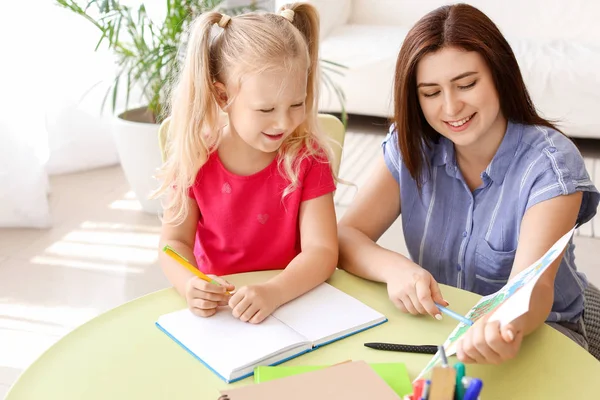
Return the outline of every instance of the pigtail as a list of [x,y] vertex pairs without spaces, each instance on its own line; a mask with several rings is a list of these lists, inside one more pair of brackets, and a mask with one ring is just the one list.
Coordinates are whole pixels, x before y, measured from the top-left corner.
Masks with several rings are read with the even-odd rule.
[[166,202],[163,202],[167,223],[180,224],[186,219],[189,210],[187,198],[189,189],[194,183],[198,171],[206,162],[220,139],[219,114],[219,107],[216,101],[216,92],[214,87],[215,51],[211,51],[211,32],[214,25],[225,26],[229,23],[228,17],[218,12],[207,12],[198,17],[191,26],[185,59],[179,75],[179,79],[171,96],[169,132],[166,150],[168,157],[159,174],[161,185],[153,195],[155,198],[168,193]]
[[[307,109],[313,111],[316,118],[318,108],[316,103],[318,100],[319,74],[320,70],[319,65],[319,35],[320,23],[318,11],[314,6],[308,3],[292,3],[281,8],[280,15],[287,15],[288,19],[291,14],[291,22],[300,32],[303,36],[307,44],[309,59],[309,66],[307,88],[307,101],[306,105]],[[288,13],[289,9],[293,13]]]
[[306,43],[308,54],[308,69],[306,107],[306,119],[298,128],[296,133],[280,149],[281,156],[279,164],[280,171],[290,178],[290,184],[284,191],[284,197],[298,188],[298,174],[302,160],[307,157],[314,157],[330,163],[332,173],[337,181],[334,172],[338,167],[334,165],[335,159],[331,145],[339,145],[320,131],[317,121],[320,78],[319,51],[319,35],[320,23],[318,11],[314,6],[308,3],[291,3],[281,7],[278,14],[294,26],[300,33]]

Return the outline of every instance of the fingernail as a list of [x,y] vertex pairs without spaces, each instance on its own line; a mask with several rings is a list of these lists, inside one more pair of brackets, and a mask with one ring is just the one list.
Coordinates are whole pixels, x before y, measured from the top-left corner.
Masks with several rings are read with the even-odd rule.
[[513,341],[515,337],[513,332],[511,331],[513,330],[509,330],[508,329],[507,334],[509,338],[510,343],[511,342]]
[[441,321],[443,318],[441,314],[436,314],[435,317],[436,320]]

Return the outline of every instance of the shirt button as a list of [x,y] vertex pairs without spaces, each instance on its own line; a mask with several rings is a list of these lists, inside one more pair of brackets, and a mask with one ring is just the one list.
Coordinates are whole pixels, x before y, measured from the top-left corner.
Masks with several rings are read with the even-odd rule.
[[465,230],[462,234],[463,237],[467,237],[468,234]]
[[549,147],[548,150],[550,153],[555,153],[557,149],[554,147]]
[[457,267],[457,271],[459,271],[460,272],[462,268],[461,267],[460,265],[457,265],[456,269]]

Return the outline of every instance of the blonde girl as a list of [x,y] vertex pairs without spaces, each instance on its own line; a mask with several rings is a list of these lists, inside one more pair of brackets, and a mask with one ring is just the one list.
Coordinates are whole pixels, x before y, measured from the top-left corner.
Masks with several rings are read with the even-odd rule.
[[[164,254],[160,254],[160,264],[168,279],[186,300],[191,312],[205,318],[215,314],[219,306],[229,306],[234,317],[258,324],[280,306],[310,290],[330,277],[337,265],[338,249],[335,211],[333,201],[335,184],[331,163],[331,151],[317,127],[318,43],[319,21],[316,9],[309,4],[295,3],[283,7],[279,13],[251,13],[232,17],[216,12],[203,13],[192,25],[185,62],[172,97],[169,131],[168,159],[162,169],[162,185],[156,194],[167,197],[160,246],[169,245],[197,266],[204,273],[213,275],[222,286],[211,285],[195,277]],[[284,270],[268,281],[239,288],[231,296],[225,293],[235,290],[234,286],[218,276],[246,272],[273,269]]]

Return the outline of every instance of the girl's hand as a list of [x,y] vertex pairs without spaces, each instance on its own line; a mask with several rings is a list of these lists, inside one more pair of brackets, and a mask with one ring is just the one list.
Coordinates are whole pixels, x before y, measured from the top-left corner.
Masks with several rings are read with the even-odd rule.
[[519,351],[523,336],[518,319],[500,329],[500,321],[487,322],[491,314],[488,314],[474,323],[457,343],[457,356],[460,361],[464,363],[493,364],[500,364],[515,357]]
[[275,287],[266,283],[246,286],[241,288],[233,295],[229,301],[229,305],[232,309],[232,313],[234,317],[238,318],[242,321],[257,324],[261,322],[277,309],[281,305],[280,298]]
[[186,284],[185,296],[189,308],[192,313],[201,317],[209,317],[215,314],[218,306],[226,306],[231,296],[225,293],[236,289],[233,285],[221,278],[211,275],[209,276],[221,284],[221,286],[207,282],[195,276],[189,279]]
[[442,295],[438,284],[429,272],[416,264],[412,264],[399,266],[395,268],[393,274],[388,277],[387,282],[388,295],[391,301],[403,312],[415,315],[422,314],[428,314],[434,317],[438,320],[442,318],[441,314],[435,303],[445,306],[449,305]]

